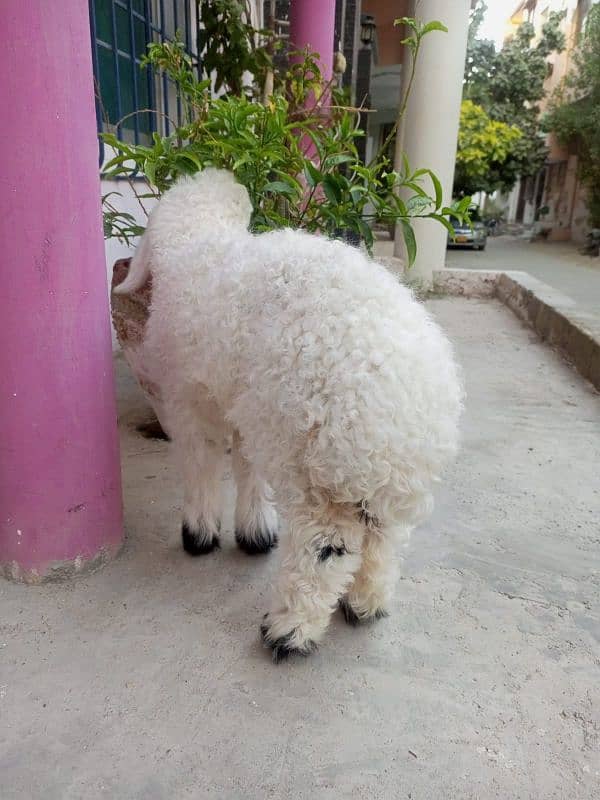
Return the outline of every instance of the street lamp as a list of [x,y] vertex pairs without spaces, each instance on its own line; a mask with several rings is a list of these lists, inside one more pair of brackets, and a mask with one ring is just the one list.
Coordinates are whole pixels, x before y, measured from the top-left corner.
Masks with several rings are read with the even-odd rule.
[[375,20],[374,16],[367,14],[361,14],[361,24],[360,39],[364,47],[367,47],[372,45],[374,41],[376,28]]
[[370,95],[373,52],[373,46],[375,42],[376,26],[374,16],[362,13],[360,23],[360,38],[362,45],[358,52],[357,65],[356,96],[357,105],[361,108],[359,126],[365,135],[357,140],[357,149],[360,160],[364,163],[366,162],[366,153],[368,126],[368,112],[371,102]]

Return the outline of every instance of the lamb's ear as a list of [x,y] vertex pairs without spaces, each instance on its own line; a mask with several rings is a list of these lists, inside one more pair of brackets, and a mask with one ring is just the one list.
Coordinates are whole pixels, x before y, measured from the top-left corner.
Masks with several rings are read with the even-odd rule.
[[123,282],[113,288],[114,294],[127,294],[138,290],[145,284],[149,277],[151,268],[150,259],[151,252],[150,241],[150,232],[147,230],[143,235],[137,246],[135,253],[131,260],[128,273]]

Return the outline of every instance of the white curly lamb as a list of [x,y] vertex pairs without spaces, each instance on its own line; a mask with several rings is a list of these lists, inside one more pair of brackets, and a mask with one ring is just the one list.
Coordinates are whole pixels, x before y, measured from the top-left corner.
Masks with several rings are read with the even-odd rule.
[[183,546],[189,554],[204,554],[219,546],[220,488],[226,443],[233,436],[233,470],[238,489],[235,520],[237,544],[247,553],[265,553],[277,543],[277,507],[287,522],[280,569],[269,611],[260,630],[276,661],[292,653],[308,654],[322,636],[338,603],[352,624],[383,617],[394,589],[396,545],[431,509],[431,488],[456,450],[462,393],[450,344],[424,308],[385,268],[343,243],[288,229],[254,236],[247,230],[252,209],[246,190],[227,172],[208,168],[194,177],[180,180],[159,201],[133,260],[130,273],[116,292],[134,291],[152,274],[153,296],[145,346],[162,392],[166,422],[181,462],[184,485]]

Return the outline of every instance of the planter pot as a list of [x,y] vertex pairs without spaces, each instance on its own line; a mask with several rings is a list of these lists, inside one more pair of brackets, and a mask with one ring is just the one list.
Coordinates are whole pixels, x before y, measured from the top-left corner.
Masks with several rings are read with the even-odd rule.
[[[153,374],[151,354],[147,352],[145,345],[145,330],[151,302],[152,282],[151,276],[144,286],[138,291],[125,295],[111,293],[111,315],[116,334],[125,358],[137,380],[147,401],[153,409],[163,432],[168,433],[165,424],[160,387]],[[119,259],[114,264],[111,286],[112,290],[124,280],[128,272],[131,259]]]
[[360,248],[362,243],[362,239],[360,235],[355,232],[351,230],[343,229],[338,229],[335,233],[335,238],[340,240],[354,247]]

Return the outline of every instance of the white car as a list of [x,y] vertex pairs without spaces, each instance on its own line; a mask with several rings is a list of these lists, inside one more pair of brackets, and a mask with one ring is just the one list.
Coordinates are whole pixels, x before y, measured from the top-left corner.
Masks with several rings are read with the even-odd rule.
[[462,222],[453,217],[450,217],[450,222],[454,230],[454,237],[448,235],[448,247],[468,247],[477,250],[485,250],[487,242],[487,229],[476,211],[472,210],[469,213],[471,220],[470,225],[466,223]]

